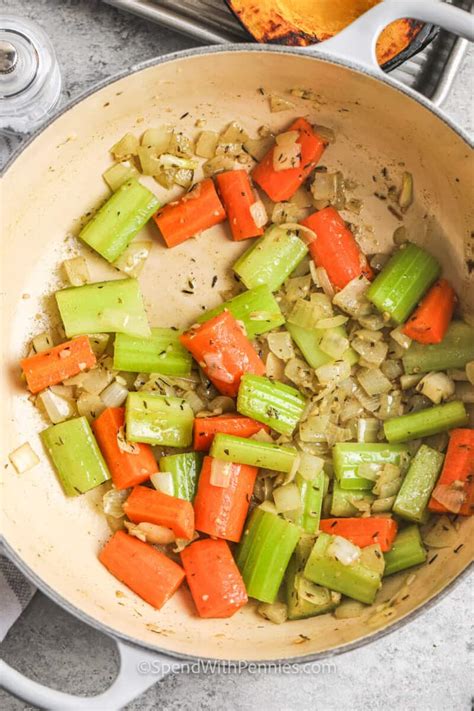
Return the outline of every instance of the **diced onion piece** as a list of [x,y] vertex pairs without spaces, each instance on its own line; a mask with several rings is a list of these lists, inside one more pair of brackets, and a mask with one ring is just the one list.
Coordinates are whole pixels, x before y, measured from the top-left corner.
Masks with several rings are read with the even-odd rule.
[[287,280],[285,284],[286,297],[289,302],[294,302],[301,298],[302,299],[308,294],[311,286],[311,275],[304,275],[302,276],[294,277]]
[[237,122],[233,120],[220,134],[220,140],[226,142],[237,142],[237,141],[241,143],[246,141],[250,138],[243,127]]
[[334,329],[339,327],[345,324],[348,320],[347,316],[341,315],[337,315],[332,317],[322,319],[316,322],[315,327],[317,329],[323,330],[330,329]]
[[321,350],[332,358],[340,360],[349,347],[349,343],[348,339],[341,335],[338,330],[328,329],[325,332],[319,346]]
[[382,341],[377,342],[362,338],[356,337],[351,342],[351,346],[366,362],[376,366],[380,366],[386,358],[388,351],[388,345]]
[[273,443],[273,440],[271,436],[268,432],[263,429],[261,429],[248,438],[257,441]]
[[384,393],[381,395],[380,408],[378,413],[378,417],[383,420],[399,416],[403,414],[402,395],[400,391],[395,390],[389,393]]
[[113,379],[113,374],[101,365],[93,368],[85,374],[80,385],[87,393],[97,395],[103,391],[111,382]]
[[360,313],[360,309],[357,314],[357,318],[358,322],[362,325],[364,329],[368,329],[369,331],[374,332],[378,331],[382,329],[386,326],[386,322],[384,320],[383,315],[378,313],[374,314],[369,313],[369,314]]
[[111,407],[112,408],[120,407],[125,401],[128,395],[128,389],[123,385],[116,381],[112,381],[100,394],[100,397],[107,408]]
[[329,364],[321,366],[314,371],[319,381],[322,385],[332,384],[336,384],[350,376],[351,370],[351,366],[346,361],[340,361],[333,364]]
[[120,161],[129,159],[129,158],[138,154],[139,142],[136,136],[130,133],[126,133],[116,144],[114,144],[110,150],[116,160]]
[[462,506],[465,502],[466,496],[464,489],[464,483],[460,481],[455,481],[448,485],[444,484],[437,484],[432,493],[432,497],[449,511],[456,514],[460,511]]
[[395,479],[395,480],[383,483],[382,479],[383,474],[376,483],[372,490],[373,493],[381,498],[385,498],[394,496],[398,493],[401,486],[402,480],[401,478]]
[[294,103],[288,99],[282,96],[272,93],[270,96],[270,111],[273,113],[289,110],[295,107]]
[[382,465],[376,463],[364,462],[357,467],[357,474],[358,476],[375,482],[381,473],[383,469]]
[[227,488],[230,483],[230,479],[234,470],[235,465],[231,462],[223,461],[213,458],[212,460],[210,478],[210,484],[220,488]]
[[264,205],[261,200],[256,200],[250,207],[250,212],[254,222],[257,228],[260,228],[266,225],[268,221],[268,216]]
[[200,157],[209,159],[214,157],[219,137],[218,134],[212,131],[206,131],[201,132],[197,141],[195,149],[195,154]]
[[299,131],[289,131],[276,136],[276,145],[273,154],[273,169],[276,171],[281,171],[286,169],[299,167],[301,160],[301,143],[296,142],[299,137]]
[[258,614],[275,624],[283,624],[288,618],[288,612],[286,604],[277,601],[273,603],[260,603],[257,608]]
[[398,200],[398,204],[403,213],[410,207],[413,202],[414,192],[414,186],[412,173],[404,172],[402,176],[402,184]]
[[84,257],[79,256],[79,257],[72,258],[64,261],[63,264],[68,280],[72,286],[82,286],[90,281],[90,276],[87,263]]
[[174,488],[173,477],[171,472],[158,472],[151,475],[150,478],[151,481],[156,490],[174,497]]
[[78,397],[76,404],[78,413],[81,416],[85,416],[90,421],[91,421],[100,415],[106,407],[98,395],[85,392]]
[[74,386],[58,385],[54,385],[49,388],[53,393],[67,400],[74,400]]
[[399,326],[390,332],[390,335],[393,340],[405,350],[409,348],[412,342],[411,338],[402,333],[402,326]]
[[329,415],[311,415],[308,419],[299,425],[299,433],[300,439],[304,442],[313,442],[311,443],[325,442],[327,429],[330,421]]
[[381,548],[379,544],[372,544],[361,549],[360,562],[363,566],[381,576],[383,574],[385,566],[385,560]]
[[113,262],[113,266],[130,276],[137,277],[143,269],[145,262],[149,255],[152,245],[152,241],[135,241],[130,244],[120,256]]
[[301,387],[310,387],[313,381],[312,374],[312,370],[305,361],[298,358],[292,358],[287,363],[284,370],[284,375],[295,384]]
[[390,360],[390,359],[381,364],[380,368],[384,375],[390,380],[394,380],[400,377],[403,373],[403,367],[400,360]]
[[94,353],[96,357],[102,356],[106,349],[108,345],[110,338],[110,334],[106,333],[99,333],[95,334],[90,334],[88,337],[91,348]]
[[125,514],[123,509],[123,505],[130,493],[132,489],[116,489],[113,485],[112,488],[103,495],[102,500],[102,506],[103,510],[106,515],[116,519],[122,518]]
[[273,333],[268,334],[267,342],[271,352],[278,358],[287,361],[295,356],[292,340],[290,334],[286,331]]
[[323,267],[316,267],[316,275],[317,283],[324,292],[329,298],[333,299],[335,294],[335,290],[330,281],[328,275],[326,271]]
[[166,545],[176,541],[176,537],[172,530],[166,527],[146,522],[142,522],[135,524],[129,521],[125,521],[125,526],[129,534],[138,538],[144,542],[154,545]]
[[320,457],[304,452],[301,452],[298,468],[298,473],[306,480],[311,481],[322,471],[324,464],[324,460]]
[[466,365],[465,369],[467,377],[470,383],[474,385],[474,361],[469,361]]
[[337,606],[333,613],[336,619],[350,619],[360,617],[366,608],[364,604],[354,600],[345,600],[338,606]]
[[262,510],[273,514],[277,514],[278,512],[276,507],[274,503],[268,500],[266,500],[259,504],[258,508]]
[[29,470],[36,466],[41,461],[28,442],[27,442],[22,445],[11,452],[10,452],[8,456],[11,463],[19,475]]
[[328,555],[335,558],[344,565],[348,566],[356,562],[361,557],[361,549],[345,538],[338,536],[334,536],[334,538],[327,550]]
[[219,172],[230,170],[234,169],[234,159],[230,157],[223,155],[219,155],[210,159],[204,163],[202,167],[203,171],[205,177],[209,177]]
[[295,221],[296,222],[304,217],[306,213],[296,204],[289,202],[277,202],[273,208],[271,218],[272,223],[278,224],[282,224]]
[[139,175],[137,170],[131,163],[127,162],[116,163],[106,170],[102,175],[102,176],[109,187],[114,193],[123,184],[129,180]]
[[188,158],[181,157],[170,153],[166,153],[159,156],[157,160],[161,168],[175,168],[182,169],[195,170],[198,166],[197,162]]
[[183,399],[188,403],[195,414],[203,410],[205,406],[205,403],[192,389],[184,394]]
[[412,388],[416,386],[420,381],[423,377],[423,375],[417,374],[411,375],[402,375],[400,378],[400,385],[402,390],[407,390]]
[[50,331],[46,331],[36,336],[32,339],[32,345],[36,353],[39,353],[48,350],[54,346],[54,342]]
[[396,496],[388,496],[390,497],[376,499],[371,505],[371,510],[374,514],[387,512],[391,510],[395,501]]
[[267,377],[272,378],[276,380],[281,380],[284,375],[285,367],[284,362],[277,357],[271,352],[267,356],[265,363],[266,367],[266,373]]
[[340,177],[338,172],[331,173],[327,172],[315,172],[313,180],[311,184],[311,192],[313,197],[317,204],[318,210],[329,205],[332,205],[336,204]]
[[431,372],[424,376],[416,387],[417,391],[430,399],[433,403],[438,404],[443,400],[445,400],[455,393],[455,384],[445,373],[439,372]]
[[340,291],[333,296],[333,304],[334,304],[343,311],[353,316],[355,316],[359,311],[362,304],[368,303],[365,297],[365,293],[370,285],[370,283],[366,277],[361,276],[352,280]]
[[409,241],[408,234],[407,230],[405,226],[400,226],[393,232],[393,241],[395,245],[400,246],[404,244]]
[[154,149],[157,155],[164,153],[169,149],[170,142],[172,134],[172,128],[168,126],[160,126],[162,127],[146,129],[141,139],[141,145]]
[[389,392],[392,388],[392,384],[383,374],[379,368],[360,368],[356,375],[357,379],[369,396],[378,395],[385,392]]
[[46,411],[50,420],[54,424],[62,422],[73,416],[75,413],[75,409],[73,403],[69,400],[62,397],[56,394],[49,389],[47,389],[38,394],[38,398]]
[[459,534],[452,522],[446,515],[436,518],[422,534],[423,540],[425,544],[432,548],[448,548],[455,545],[459,539]]
[[169,147],[168,148],[169,154],[176,156],[187,158],[191,157],[193,153],[194,147],[193,141],[181,131],[174,130],[171,135]]
[[293,483],[289,483],[273,490],[273,496],[276,508],[279,513],[296,510],[301,507],[301,500],[300,491],[297,485]]
[[273,137],[270,135],[265,137],[254,139],[249,139],[244,142],[243,146],[245,151],[256,160],[259,161],[263,158],[271,147],[273,143]]

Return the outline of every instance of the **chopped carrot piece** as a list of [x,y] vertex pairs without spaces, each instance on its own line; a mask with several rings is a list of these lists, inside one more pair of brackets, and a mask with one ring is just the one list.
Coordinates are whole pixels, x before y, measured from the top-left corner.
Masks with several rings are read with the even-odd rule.
[[[442,471],[431,497],[428,507],[431,511],[438,513],[457,513],[464,516],[474,515],[474,429],[455,429],[450,432],[450,437]],[[444,500],[444,504],[437,500],[437,495]],[[454,505],[447,506],[451,498]]]
[[212,444],[215,434],[220,433],[230,434],[241,437],[249,437],[262,430],[269,432],[269,427],[251,418],[233,414],[224,414],[224,415],[209,417],[199,417],[194,419],[194,442],[193,446],[195,451],[208,451]]
[[127,586],[140,597],[155,608],[160,609],[169,599],[181,584],[185,576],[184,570],[180,566],[158,550],[123,531],[117,531],[101,550],[99,554],[99,560],[111,574]]
[[434,344],[441,343],[451,321],[456,300],[456,294],[447,280],[441,278],[433,285],[402,329],[403,333],[414,340],[423,344]]
[[134,486],[148,480],[151,475],[158,472],[158,467],[151,446],[143,443],[126,443],[124,431],[125,417],[125,408],[107,408],[92,424],[93,431],[111,474],[114,485],[118,490]]
[[154,219],[168,247],[172,247],[225,220],[226,214],[217,194],[212,179],[208,178],[197,184],[179,200],[169,203],[155,213]]
[[262,361],[234,317],[229,311],[225,310],[220,314],[199,326],[193,327],[188,331],[181,335],[180,340],[184,347],[191,352],[194,358],[218,390],[223,394],[233,397],[237,395],[241,377],[245,373],[264,374],[265,367]]
[[362,275],[370,279],[374,276],[371,268],[359,247],[352,233],[346,226],[344,221],[337,211],[331,207],[327,207],[311,215],[300,223],[315,232],[317,238],[309,243],[309,250],[316,265],[325,269],[332,284],[338,289],[343,289],[351,280]]
[[207,456],[204,460],[199,479],[197,492],[194,503],[196,522],[196,529],[213,536],[236,542],[240,540],[248,511],[250,500],[254,487],[258,469],[250,465],[234,464],[230,465],[229,481],[226,487],[216,486],[211,483],[212,463],[214,458]]
[[296,142],[301,144],[301,150],[300,163],[297,167],[284,169],[279,171],[275,170],[273,165],[274,151],[278,151],[278,145],[272,147],[257,166],[253,169],[252,176],[254,180],[267,194],[275,202],[288,200],[294,194],[318,163],[326,147],[327,143],[315,132],[307,120],[303,118],[297,118],[286,131],[299,131],[299,137]]
[[194,513],[192,504],[188,501],[174,497],[144,486],[135,486],[123,507],[127,517],[134,523],[146,522],[170,528],[174,533],[176,537],[191,540],[194,532]]
[[347,539],[361,548],[378,543],[384,553],[389,551],[396,536],[398,527],[396,522],[393,518],[379,517],[368,517],[366,518],[334,518],[324,519],[320,521],[320,530],[331,535],[337,535]]
[[227,543],[222,540],[204,539],[195,542],[186,547],[181,553],[181,558],[190,590],[199,615],[203,618],[228,618],[237,612],[248,600],[244,583]]
[[216,175],[216,180],[219,192],[226,211],[232,235],[234,240],[238,241],[262,235],[264,231],[262,227],[258,227],[255,223],[251,210],[252,205],[256,202],[256,198],[253,192],[249,177],[247,172],[243,170],[234,170],[220,173]]
[[29,390],[33,393],[37,393],[50,386],[55,385],[70,377],[78,374],[85,369],[90,368],[96,364],[96,358],[91,348],[88,337],[84,335],[78,337],[47,350],[21,360],[21,367],[26,378]]

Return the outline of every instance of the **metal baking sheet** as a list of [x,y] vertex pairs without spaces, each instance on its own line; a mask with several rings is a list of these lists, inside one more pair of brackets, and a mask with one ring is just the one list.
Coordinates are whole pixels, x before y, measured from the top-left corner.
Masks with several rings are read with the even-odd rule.
[[[230,42],[249,41],[249,35],[222,0],[103,0],[109,4],[192,37],[206,44],[223,44]],[[393,76],[426,96],[439,105],[444,101],[451,87],[453,79],[469,44],[466,40],[456,38],[447,32],[441,31],[436,39],[422,51],[391,72]],[[470,11],[472,6],[471,0],[446,0],[452,4]]]

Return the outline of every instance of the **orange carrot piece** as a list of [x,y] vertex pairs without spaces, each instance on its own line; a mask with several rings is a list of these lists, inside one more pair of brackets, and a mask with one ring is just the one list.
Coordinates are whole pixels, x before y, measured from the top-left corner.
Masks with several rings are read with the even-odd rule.
[[203,618],[229,618],[248,602],[248,597],[243,580],[227,543],[223,540],[203,539],[190,544],[181,553],[181,559],[186,574],[186,578],[199,616]]
[[320,521],[320,530],[331,535],[337,535],[347,539],[361,548],[378,543],[384,553],[389,551],[396,536],[398,527],[394,519],[382,517],[369,517],[365,518],[334,518],[324,519]]
[[261,375],[265,373],[265,367],[249,340],[242,331],[235,318],[229,311],[225,310],[220,314],[200,325],[192,328],[180,336],[180,340],[184,347],[191,352],[194,358],[218,390],[223,394],[233,397],[237,395],[241,377],[245,373],[249,373]]
[[286,131],[299,131],[297,142],[301,144],[301,152],[300,163],[298,167],[276,171],[273,166],[273,160],[274,152],[279,150],[277,145],[271,148],[258,165],[253,169],[252,176],[254,180],[267,194],[275,202],[288,200],[294,194],[318,163],[326,147],[327,143],[315,132],[307,120],[303,118],[297,118]]
[[264,231],[262,227],[257,227],[250,208],[256,202],[256,198],[253,192],[249,177],[247,172],[243,170],[234,170],[217,174],[216,179],[219,192],[226,211],[228,220],[232,235],[234,240],[238,241],[262,235]]
[[37,393],[50,386],[55,385],[70,377],[78,374],[86,368],[90,368],[96,364],[96,358],[91,348],[88,338],[85,334],[47,350],[23,359],[20,364],[26,379],[29,390],[33,393]]
[[[428,506],[429,510],[438,513],[458,513],[464,516],[474,515],[474,429],[455,429],[450,432],[450,439],[442,471],[434,490]],[[452,487],[453,494],[460,489],[458,482],[463,485],[461,506],[452,511],[447,508],[435,498],[439,487],[447,488]]]
[[403,333],[414,340],[423,344],[434,344],[441,343],[451,321],[456,300],[456,295],[454,290],[446,279],[440,279],[433,285],[402,329]]
[[184,570],[176,563],[156,549],[123,531],[117,531],[101,550],[99,554],[99,560],[111,574],[127,586],[140,597],[155,608],[160,609],[169,599],[181,584],[185,576]]
[[125,414],[125,409],[119,407],[113,408],[109,407],[92,423],[93,431],[111,474],[114,485],[118,489],[129,488],[148,480],[151,475],[158,472],[158,467],[151,446],[143,443],[126,443],[124,434]]
[[262,430],[269,432],[269,427],[248,417],[232,414],[226,414],[218,416],[194,418],[194,442],[193,447],[195,451],[208,451],[212,444],[215,434],[220,433],[230,434],[241,437],[249,437]]
[[373,278],[373,272],[365,257],[361,251],[352,233],[346,226],[344,221],[337,211],[331,207],[327,207],[311,215],[300,223],[315,232],[317,238],[309,243],[309,250],[316,265],[325,269],[332,284],[338,289],[342,289],[354,278],[363,275],[369,279]]
[[123,507],[127,517],[134,523],[146,522],[170,528],[177,538],[192,539],[194,531],[194,513],[192,504],[188,501],[174,497],[144,486],[135,486]]
[[229,477],[229,486],[221,487],[211,484],[211,470],[213,458],[206,456],[201,470],[194,506],[196,521],[196,529],[209,535],[235,542],[240,540],[248,511],[250,499],[252,494],[258,469],[252,466],[233,463]]
[[172,247],[225,220],[226,214],[217,194],[212,179],[208,178],[197,184],[179,200],[169,203],[159,210],[153,217],[168,247]]

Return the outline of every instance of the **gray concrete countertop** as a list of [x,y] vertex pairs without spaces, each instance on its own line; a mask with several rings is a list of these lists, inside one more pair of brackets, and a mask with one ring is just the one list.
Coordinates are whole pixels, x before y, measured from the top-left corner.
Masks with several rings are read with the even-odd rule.
[[[384,709],[388,706],[396,711],[443,711],[450,709],[465,711],[472,707],[473,689],[469,674],[469,655],[473,648],[468,631],[472,609],[472,585],[466,579],[434,607],[403,629],[363,648],[337,657],[333,673],[316,675],[239,674],[180,674],[168,677],[126,708],[130,711],[145,711],[157,708],[173,711],[259,708],[268,711],[295,709],[306,711],[313,709],[348,711]],[[1,10],[31,17],[44,26],[56,47],[64,81],[62,101],[73,98],[97,82],[138,62],[163,53],[194,46],[191,40],[117,11],[97,0],[3,0]],[[113,643],[62,610],[39,592],[1,646],[1,655],[7,662],[32,678],[67,692],[88,695],[105,690],[117,671],[117,657]],[[471,49],[444,109],[469,132],[473,129],[472,78],[474,53]],[[9,711],[32,708],[0,691],[0,708]],[[17,143],[3,139],[0,143],[0,158],[2,163]]]

